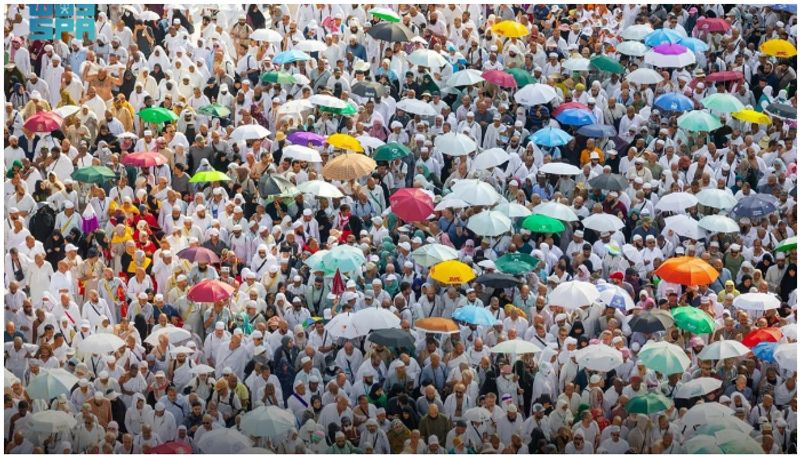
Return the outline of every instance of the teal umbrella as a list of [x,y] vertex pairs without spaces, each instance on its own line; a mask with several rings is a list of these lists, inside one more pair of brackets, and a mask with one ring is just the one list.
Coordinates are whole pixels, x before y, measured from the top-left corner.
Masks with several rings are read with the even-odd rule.
[[745,109],[745,107],[740,100],[730,94],[724,93],[717,93],[710,95],[701,100],[701,104],[706,108],[716,112],[725,113],[731,113],[740,111]]
[[523,218],[522,227],[535,233],[559,233],[565,230],[564,224],[560,221],[551,217],[540,214],[534,214],[524,219]]
[[376,161],[389,161],[409,156],[413,153],[408,147],[402,144],[394,142],[390,142],[379,147],[374,151],[373,158]]
[[213,117],[224,118],[230,115],[231,113],[230,109],[220,104],[215,103],[198,108],[198,112]]
[[590,64],[594,67],[601,71],[612,73],[621,74],[625,73],[625,67],[616,60],[606,55],[596,55],[590,59]]
[[334,271],[337,269],[343,273],[350,273],[360,271],[362,267],[367,261],[361,249],[346,245],[337,245],[324,256],[322,258],[321,266],[324,271]]
[[514,67],[516,68],[505,69],[506,73],[508,73],[512,75],[517,83],[517,87],[521,88],[529,84],[534,84],[537,82],[535,77],[527,71],[521,68]]
[[629,413],[634,413],[650,415],[667,409],[672,405],[672,401],[670,400],[662,394],[651,392],[644,395],[636,396],[631,399],[626,403],[625,408]]
[[716,328],[716,324],[712,318],[704,311],[690,306],[681,306],[672,310],[672,314],[675,321],[675,325],[679,328],[697,334],[713,333]]
[[112,180],[117,178],[116,174],[109,168],[105,166],[89,166],[73,171],[71,178],[77,182],[86,183],[102,184],[104,182],[108,180]]
[[267,83],[290,84],[294,84],[295,82],[294,76],[292,74],[284,72],[271,71],[261,74],[260,78],[262,82]]
[[717,117],[705,111],[697,110],[693,110],[685,113],[678,118],[678,126],[688,131],[695,132],[709,132],[720,128],[722,125]]
[[686,441],[684,447],[688,454],[722,454],[722,451],[717,443],[716,439],[714,437],[705,435],[697,435]]
[[517,275],[523,274],[531,271],[536,267],[539,262],[539,260],[531,255],[519,252],[505,254],[496,260],[495,264],[497,269],[506,274]]
[[639,352],[639,360],[648,368],[666,375],[685,372],[684,371],[690,366],[691,362],[681,347],[675,344],[664,341],[657,342],[651,341],[643,346]]
[[61,394],[70,395],[72,387],[78,382],[78,378],[64,369],[59,368],[55,369],[42,369],[39,375],[32,377],[26,389],[29,396],[33,399],[51,400]]
[[348,101],[346,107],[342,108],[334,108],[323,106],[318,107],[321,112],[326,112],[338,115],[347,116],[352,116],[357,114],[358,110],[356,105],[352,101]]
[[179,116],[172,111],[161,107],[152,107],[143,109],[138,113],[140,118],[145,122],[158,124],[161,123],[177,121]]

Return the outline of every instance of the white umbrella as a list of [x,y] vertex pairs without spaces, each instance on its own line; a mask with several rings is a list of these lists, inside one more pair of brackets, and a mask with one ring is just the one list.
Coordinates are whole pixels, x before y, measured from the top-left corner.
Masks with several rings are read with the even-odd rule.
[[539,171],[546,174],[563,175],[577,175],[581,173],[581,169],[573,165],[567,163],[561,162],[550,162],[543,165],[539,169]]
[[491,148],[485,150],[476,156],[472,163],[472,168],[478,170],[484,170],[499,166],[509,161],[510,156],[506,151],[500,148]]
[[696,59],[695,55],[692,51],[687,49],[687,51],[680,54],[662,54],[652,50],[645,52],[644,60],[646,64],[659,68],[682,68],[696,63]]
[[294,74],[293,77],[295,84],[302,85],[310,84],[311,81],[304,75],[300,74]]
[[763,312],[772,309],[776,309],[780,308],[781,301],[778,297],[771,293],[745,293],[734,298],[733,302],[733,306],[739,309],[750,311],[759,311]]
[[283,440],[288,433],[295,427],[296,420],[291,411],[275,406],[261,406],[243,415],[241,422],[241,430],[248,435],[270,439],[279,439]]
[[644,56],[647,51],[647,46],[640,42],[636,41],[625,41],[621,43],[616,47],[618,53],[630,56],[639,57]]
[[343,100],[326,94],[317,94],[311,96],[308,100],[312,105],[333,109],[343,109],[347,107],[347,103]]
[[474,407],[465,411],[463,416],[464,420],[471,422],[482,422],[490,420],[493,417],[490,411],[483,407]]
[[315,106],[307,99],[298,99],[294,100],[288,101],[280,105],[278,109],[278,115],[301,115],[303,112],[313,110]]
[[143,341],[154,346],[158,344],[158,340],[161,335],[167,335],[170,343],[174,344],[179,343],[191,338],[191,333],[185,329],[173,326],[167,326],[169,327],[159,329],[153,332]]
[[58,433],[71,431],[77,424],[77,420],[70,414],[63,411],[51,410],[44,410],[30,415],[29,426],[32,431],[49,435]]
[[28,395],[34,399],[42,399],[49,400],[63,393],[70,394],[72,387],[79,381],[76,376],[62,368],[55,369],[42,369],[39,374],[31,378],[26,388]]
[[232,133],[230,138],[233,142],[253,140],[266,138],[270,134],[269,130],[257,124],[249,124],[237,127]]
[[467,136],[461,133],[450,132],[441,136],[437,136],[434,144],[437,150],[444,154],[457,157],[466,155],[477,150],[477,146],[474,140]]
[[447,80],[447,85],[453,87],[474,85],[485,81],[481,74],[478,70],[470,69],[467,69],[456,72]]
[[488,183],[475,179],[464,179],[456,182],[452,187],[452,195],[457,198],[464,200],[472,205],[483,206],[491,206],[495,204],[501,199],[501,195]]
[[698,223],[698,227],[712,233],[738,233],[740,230],[739,226],[734,220],[729,217],[721,215],[710,215],[702,218]]
[[595,344],[586,347],[575,352],[576,360],[579,366],[590,370],[602,372],[608,372],[620,366],[623,362],[623,357],[621,352],[614,348],[601,344]]
[[735,340],[719,340],[703,348],[698,355],[699,360],[720,360],[730,358],[745,356],[750,352],[749,348],[745,346],[740,342]]
[[563,63],[562,68],[572,71],[589,71],[591,67],[591,61],[583,57],[574,57],[569,59],[568,59]]
[[279,43],[284,39],[277,31],[270,29],[259,29],[254,31],[250,35],[250,39],[257,41],[260,41],[272,43]]
[[524,354],[542,352],[539,347],[532,343],[522,339],[515,339],[513,340],[508,340],[497,344],[491,348],[491,353],[516,354]]
[[493,210],[499,212],[512,219],[526,217],[532,214],[531,210],[524,206],[518,203],[512,202],[502,202],[494,207]]
[[147,10],[148,11],[144,11],[139,15],[139,19],[143,21],[157,21],[161,19],[161,18],[156,12]]
[[198,448],[202,453],[209,454],[237,454],[252,446],[252,440],[243,434],[231,428],[217,428],[205,433],[196,443]]
[[447,208],[454,209],[459,209],[468,207],[473,205],[459,198],[454,197],[450,196],[453,194],[449,194],[443,198],[434,208],[435,211],[442,211]]
[[716,402],[702,403],[697,404],[688,410],[682,418],[682,422],[687,428],[692,429],[696,426],[713,422],[726,417],[734,417],[734,411],[728,407]]
[[427,67],[433,69],[438,70],[442,67],[447,64],[447,60],[439,52],[429,49],[419,49],[412,52],[407,58],[408,61],[414,65]]
[[8,388],[12,386],[13,384],[17,382],[21,382],[21,380],[14,374],[6,368],[4,368],[4,387]]
[[64,119],[77,113],[80,111],[80,107],[73,105],[66,105],[52,110]]
[[297,186],[298,190],[303,193],[312,195],[319,198],[341,198],[344,196],[340,190],[334,185],[318,179],[316,180],[306,181]]
[[373,149],[375,149],[387,143],[377,138],[365,134],[358,137],[357,138],[362,145],[363,146]]
[[512,226],[511,220],[505,215],[498,211],[483,211],[470,217],[467,223],[467,228],[473,232],[480,236],[488,236],[493,237],[501,235],[510,231]]
[[643,84],[657,84],[663,81],[663,77],[657,72],[651,69],[645,68],[639,68],[626,76],[627,80],[636,84],[642,85]]
[[119,139],[127,139],[136,140],[139,138],[136,134],[129,132],[124,132],[116,136]]
[[530,106],[549,103],[551,101],[557,98],[558,95],[553,87],[546,84],[538,83],[533,83],[525,86],[517,91],[514,95],[515,100],[521,105]]
[[182,354],[186,354],[188,355],[192,354],[196,352],[195,350],[185,346],[178,346],[171,350],[170,353],[174,355]]
[[636,24],[628,27],[621,32],[621,37],[626,40],[643,40],[649,34],[655,30],[648,24]]
[[196,365],[191,369],[191,373],[195,375],[206,374],[211,374],[215,372],[214,368],[208,365],[202,364],[197,364],[199,365]]
[[610,283],[600,285],[596,286],[599,292],[599,295],[596,301],[596,303],[605,307],[612,307],[619,308],[618,304],[621,299],[621,303],[624,304],[624,312],[634,309],[636,306],[629,293],[621,287]]
[[375,330],[393,328],[399,328],[401,323],[401,319],[387,309],[371,307],[360,310],[352,315],[350,319],[351,325],[355,327],[358,334],[361,336],[367,335],[370,331]]
[[722,381],[718,379],[709,377],[700,377],[685,383],[678,388],[675,397],[681,399],[686,399],[706,395],[720,388],[722,384]]
[[316,40],[300,40],[294,47],[294,49],[306,52],[323,52],[327,50],[328,46],[323,42]]
[[284,147],[283,150],[283,157],[313,163],[322,163],[322,159],[318,151],[312,148],[305,146],[292,144]]
[[453,248],[442,244],[427,244],[413,251],[412,256],[416,264],[426,267],[430,267],[447,260],[458,259],[459,255],[457,251]]
[[661,234],[666,234],[667,231],[670,230],[682,237],[687,237],[696,240],[704,238],[699,229],[698,225],[698,221],[684,214],[680,214],[671,216],[665,219],[665,227]]
[[594,230],[600,232],[615,232],[623,228],[626,225],[616,216],[605,213],[596,213],[598,214],[593,214],[583,219],[582,222],[584,228]]
[[780,367],[788,371],[797,371],[797,344],[793,343],[784,343],[777,346],[773,353],[774,358]]
[[577,281],[569,281],[559,284],[548,296],[548,305],[553,306],[555,305],[564,307],[571,311],[591,304],[595,302],[599,296],[599,292],[595,286],[589,282]]
[[579,220],[577,216],[570,207],[561,203],[551,201],[540,204],[536,206],[531,210],[531,214],[541,214],[566,222],[575,222]]
[[661,211],[667,211],[675,213],[682,213],[688,208],[698,204],[697,198],[692,194],[685,192],[675,192],[663,196],[659,200],[655,207],[656,210]]
[[432,117],[437,115],[437,113],[431,105],[424,101],[411,98],[406,98],[396,104],[396,108],[409,113],[423,116]]
[[116,350],[125,345],[125,341],[113,334],[107,333],[103,333],[99,334],[93,334],[78,343],[77,348],[78,351],[84,354],[107,354]]
[[721,189],[704,189],[696,195],[698,202],[704,206],[720,209],[732,209],[738,202],[730,191]]
[[626,244],[622,246],[622,251],[623,255],[636,264],[642,261],[642,256],[639,250],[635,246],[626,243]]
[[780,328],[785,338],[789,340],[797,340],[797,323],[793,323],[784,326]]
[[353,313],[341,313],[336,315],[325,325],[325,329],[327,330],[331,337],[336,338],[354,339],[363,335],[359,335],[357,329],[352,324],[352,317]]

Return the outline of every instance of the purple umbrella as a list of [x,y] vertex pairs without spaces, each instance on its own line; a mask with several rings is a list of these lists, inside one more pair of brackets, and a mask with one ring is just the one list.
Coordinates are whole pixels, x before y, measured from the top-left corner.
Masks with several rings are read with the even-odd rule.
[[678,44],[672,44],[666,43],[655,46],[653,49],[656,53],[664,55],[680,55],[687,52],[688,48],[682,45]]
[[305,146],[310,143],[320,147],[325,141],[325,137],[318,134],[311,132],[297,131],[290,134],[287,138],[291,143],[300,145]]

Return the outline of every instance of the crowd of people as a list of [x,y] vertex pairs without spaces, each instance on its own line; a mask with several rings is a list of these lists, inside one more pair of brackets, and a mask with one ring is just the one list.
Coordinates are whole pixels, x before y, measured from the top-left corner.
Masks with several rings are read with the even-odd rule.
[[797,300],[796,7],[792,5],[431,5],[97,5],[95,33],[31,41],[31,6],[5,5],[4,450],[8,453],[365,453],[386,454],[797,453],[796,320]]

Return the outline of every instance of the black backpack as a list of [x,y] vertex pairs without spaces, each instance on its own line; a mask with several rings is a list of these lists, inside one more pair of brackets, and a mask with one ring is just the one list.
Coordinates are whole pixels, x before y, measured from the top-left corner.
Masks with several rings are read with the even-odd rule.
[[31,218],[29,225],[29,230],[36,240],[43,242],[51,235],[55,226],[56,213],[50,205],[44,203]]

